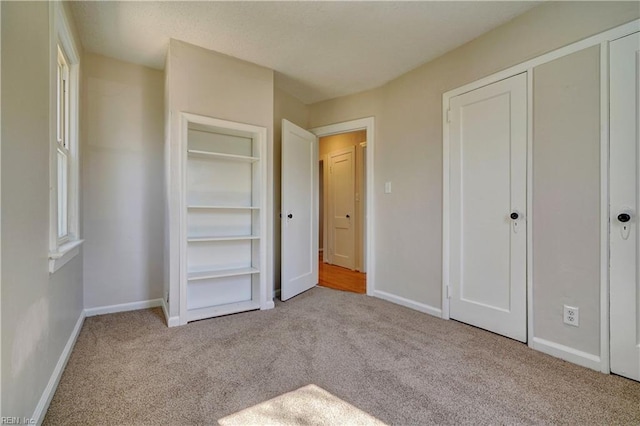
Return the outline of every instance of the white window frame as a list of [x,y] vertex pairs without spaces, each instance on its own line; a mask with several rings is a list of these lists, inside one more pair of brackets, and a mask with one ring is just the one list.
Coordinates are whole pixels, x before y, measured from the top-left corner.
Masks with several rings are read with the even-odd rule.
[[69,95],[70,71],[67,57],[59,43],[57,47],[56,98],[56,140],[57,164],[56,168],[57,174],[57,243],[58,247],[62,246],[71,240],[71,236],[69,225],[69,189],[70,179],[69,179],[71,152],[70,148],[71,144],[69,128],[69,112],[70,114]]
[[[79,77],[80,55],[63,5],[56,1],[51,8],[51,77],[51,109],[50,120],[51,124],[50,165],[50,229],[49,272],[54,273],[78,254],[83,241],[80,237],[79,213]],[[61,61],[66,63],[66,70],[63,69],[63,78],[66,82],[66,90],[62,90],[59,75]],[[65,175],[59,175],[59,161],[67,162]],[[66,202],[59,207],[58,193],[65,190]],[[66,220],[60,220],[60,212],[65,215]],[[61,91],[65,101],[60,103]],[[60,233],[59,228],[65,228],[65,232]]]

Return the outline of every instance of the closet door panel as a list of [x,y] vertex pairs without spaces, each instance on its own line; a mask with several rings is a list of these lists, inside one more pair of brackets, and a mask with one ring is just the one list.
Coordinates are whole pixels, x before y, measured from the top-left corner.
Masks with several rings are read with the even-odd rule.
[[450,284],[451,288],[450,317],[521,341],[526,341],[526,164],[527,118],[526,75],[521,74],[461,95],[451,99],[450,152]]

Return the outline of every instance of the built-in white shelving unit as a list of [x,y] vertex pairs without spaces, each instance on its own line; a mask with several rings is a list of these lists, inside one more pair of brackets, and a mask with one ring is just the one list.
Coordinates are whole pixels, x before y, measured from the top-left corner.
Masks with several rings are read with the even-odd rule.
[[182,213],[180,277],[180,323],[255,309],[273,308],[272,298],[266,295],[266,216],[267,177],[266,170],[266,128],[184,113],[182,135]]

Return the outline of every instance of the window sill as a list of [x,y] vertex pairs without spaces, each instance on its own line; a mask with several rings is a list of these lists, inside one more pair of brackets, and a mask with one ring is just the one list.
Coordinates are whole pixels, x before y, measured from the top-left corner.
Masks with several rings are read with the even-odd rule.
[[54,273],[71,260],[79,254],[81,245],[85,240],[75,240],[66,243],[60,246],[56,252],[49,252],[49,273],[52,274]]

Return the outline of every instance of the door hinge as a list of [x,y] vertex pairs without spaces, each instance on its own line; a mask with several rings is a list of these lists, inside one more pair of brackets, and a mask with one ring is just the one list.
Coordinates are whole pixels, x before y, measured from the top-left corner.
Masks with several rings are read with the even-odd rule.
[[451,123],[451,111],[449,108],[446,113],[446,117],[447,123]]
[[451,287],[452,286],[448,285],[446,287],[446,295],[449,300],[451,297]]

